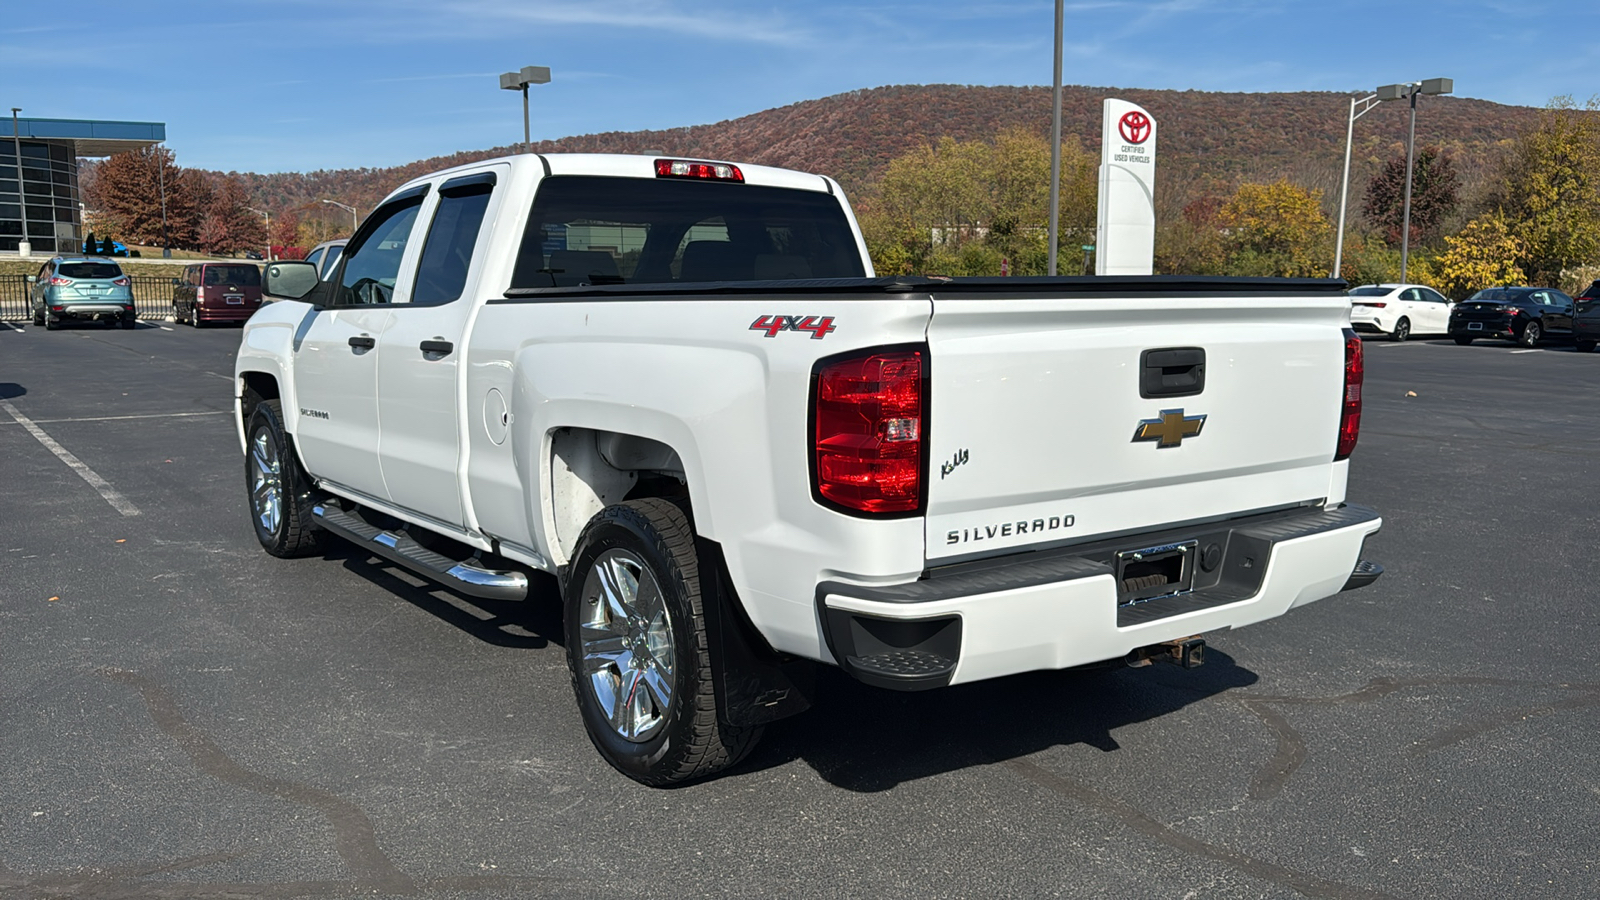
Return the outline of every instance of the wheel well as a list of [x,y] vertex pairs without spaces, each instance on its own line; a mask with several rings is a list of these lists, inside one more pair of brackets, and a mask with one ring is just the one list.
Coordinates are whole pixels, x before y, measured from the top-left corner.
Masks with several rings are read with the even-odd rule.
[[241,417],[247,423],[256,406],[262,401],[280,399],[279,384],[272,375],[262,372],[246,372],[241,377]]
[[571,557],[583,528],[603,508],[623,501],[644,498],[662,498],[678,505],[693,520],[684,466],[678,453],[668,445],[647,437],[583,428],[560,428],[550,432],[551,464],[549,493],[554,530],[551,548],[558,564],[565,564]]

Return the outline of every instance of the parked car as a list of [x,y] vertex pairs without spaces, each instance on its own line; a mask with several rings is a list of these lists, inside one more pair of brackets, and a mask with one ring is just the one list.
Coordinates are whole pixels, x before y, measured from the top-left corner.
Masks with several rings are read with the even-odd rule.
[[1352,300],[1351,325],[1356,332],[1383,334],[1395,341],[1405,341],[1413,334],[1446,334],[1452,302],[1433,289],[1422,285],[1406,284],[1378,284],[1355,287],[1348,292]]
[[54,257],[43,265],[38,274],[28,276],[34,325],[54,331],[64,319],[101,321],[107,324],[118,323],[127,330],[136,327],[136,315],[130,280],[116,262],[101,257]]
[[197,328],[209,322],[243,322],[249,318],[262,304],[260,268],[253,263],[203,263],[187,266],[183,277],[174,279],[173,322],[186,322]]
[[1592,352],[1600,341],[1600,280],[1595,280],[1574,299],[1573,335],[1577,349],[1581,352]]
[[1483,289],[1455,306],[1450,316],[1449,333],[1458,345],[1466,345],[1478,338],[1500,338],[1514,341],[1525,347],[1533,347],[1548,338],[1569,339],[1573,333],[1574,299],[1557,289],[1525,286],[1504,286]]
[[327,280],[330,276],[349,239],[338,239],[320,243],[313,248],[311,252],[306,255],[305,261],[310,262],[317,267],[321,280]]

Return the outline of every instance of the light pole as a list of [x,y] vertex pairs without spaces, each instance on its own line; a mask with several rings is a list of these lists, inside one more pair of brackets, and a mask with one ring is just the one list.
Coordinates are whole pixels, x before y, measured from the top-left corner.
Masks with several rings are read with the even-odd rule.
[[358,211],[353,207],[334,200],[319,198],[318,202],[339,207],[350,212],[352,219],[352,225],[351,236],[353,237],[357,227],[357,219]]
[[1058,248],[1060,173],[1062,110],[1062,74],[1064,7],[1064,0],[1056,0],[1055,9],[1053,97],[1051,176],[1049,206],[1048,241],[1048,275],[1057,276]]
[[270,224],[270,212],[259,210],[246,206],[245,208],[251,212],[261,215],[265,218],[266,222],[267,237],[266,248],[266,261],[271,263],[272,259]]
[[1401,283],[1406,281],[1409,250],[1409,226],[1414,150],[1416,99],[1419,94],[1447,94],[1453,92],[1453,80],[1449,78],[1436,78],[1417,82],[1398,83],[1380,87],[1368,97],[1351,99],[1342,185],[1335,261],[1332,277],[1338,277],[1342,266],[1342,248],[1344,235],[1354,121],[1384,101],[1409,99],[1411,109],[1407,148],[1408,154],[1403,209]]
[[532,84],[545,84],[550,82],[551,78],[550,68],[543,66],[524,66],[520,71],[503,73],[499,76],[501,88],[507,90],[520,90],[522,95],[524,119],[524,152],[531,152],[531,136],[529,112],[528,86]]
[[13,130],[15,160],[18,185],[19,205],[21,216],[22,233],[18,248],[19,256],[23,258],[31,257],[31,244],[28,237],[28,229],[27,214],[18,118],[19,108],[11,107]]
[[168,235],[167,208],[164,186],[164,172],[166,159],[164,154],[158,152],[156,157],[158,172],[158,182],[162,215],[162,232],[163,258],[171,258],[170,242]]

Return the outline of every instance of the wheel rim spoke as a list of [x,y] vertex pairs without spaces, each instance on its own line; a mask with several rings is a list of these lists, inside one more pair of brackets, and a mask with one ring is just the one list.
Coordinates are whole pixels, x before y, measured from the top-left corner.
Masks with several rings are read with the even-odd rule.
[[577,666],[610,728],[621,738],[635,743],[649,740],[663,728],[672,703],[674,648],[668,604],[652,571],[638,556],[622,547],[603,551],[592,563],[584,581],[578,631]]

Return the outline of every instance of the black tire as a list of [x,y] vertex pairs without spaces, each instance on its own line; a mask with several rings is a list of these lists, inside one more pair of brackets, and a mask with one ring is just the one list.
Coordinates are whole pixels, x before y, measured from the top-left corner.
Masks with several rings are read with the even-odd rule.
[[198,329],[204,327],[198,312],[198,306],[191,307],[188,319],[188,323],[194,328]]
[[121,319],[121,327],[125,330],[134,330],[137,326],[137,320],[135,316],[126,316]]
[[1593,340],[1577,340],[1575,343],[1575,349],[1581,353],[1588,353],[1593,352],[1597,345],[1597,342]]
[[176,301],[173,301],[172,308],[171,317],[174,324],[178,324],[183,321],[179,315],[178,307]]
[[1525,324],[1522,332],[1516,337],[1516,343],[1526,348],[1536,347],[1542,336],[1542,327],[1537,320],[1531,320]]
[[[668,786],[704,778],[738,763],[755,747],[762,728],[732,728],[719,720],[702,604],[701,577],[692,527],[683,511],[668,501],[648,497],[608,507],[588,522],[563,584],[566,644],[573,687],[587,733],[600,754],[624,775],[649,786]],[[643,630],[631,640],[596,626],[585,627],[586,618],[612,618],[603,598],[605,580],[597,571],[597,562],[640,566],[639,586],[646,569],[657,587],[666,623],[661,632],[670,635],[670,696],[664,711],[641,672],[656,665],[650,652],[659,648]],[[625,704],[632,708],[634,693],[642,687],[653,714],[653,731],[640,730],[639,737],[627,738],[607,715],[597,691],[620,690],[623,681],[612,674],[634,670],[636,679]],[[585,671],[586,634],[594,648],[611,639],[628,654],[629,666],[646,659],[633,670],[614,669],[597,654],[593,676]],[[639,720],[624,714],[631,728]],[[638,602],[649,592],[636,592]]]
[[1404,342],[1410,337],[1411,327],[1408,318],[1402,317],[1397,321],[1390,338],[1395,342]]
[[[310,482],[302,469],[282,427],[281,402],[275,399],[259,401],[252,413],[246,427],[247,443],[245,466],[248,510],[258,541],[269,554],[283,558],[292,558],[313,555],[320,551],[323,533],[315,527],[311,511],[315,498]],[[260,493],[276,487],[279,513],[274,516],[266,516]]]
[[46,312],[44,315],[44,327],[48,330],[58,330],[60,326],[60,320]]
[[1457,336],[1453,338],[1455,343],[1460,346],[1466,346],[1472,343],[1474,339],[1471,337],[1461,336]]
[[45,325],[44,312],[41,310],[34,312],[32,319],[32,324],[36,327],[41,327]]

